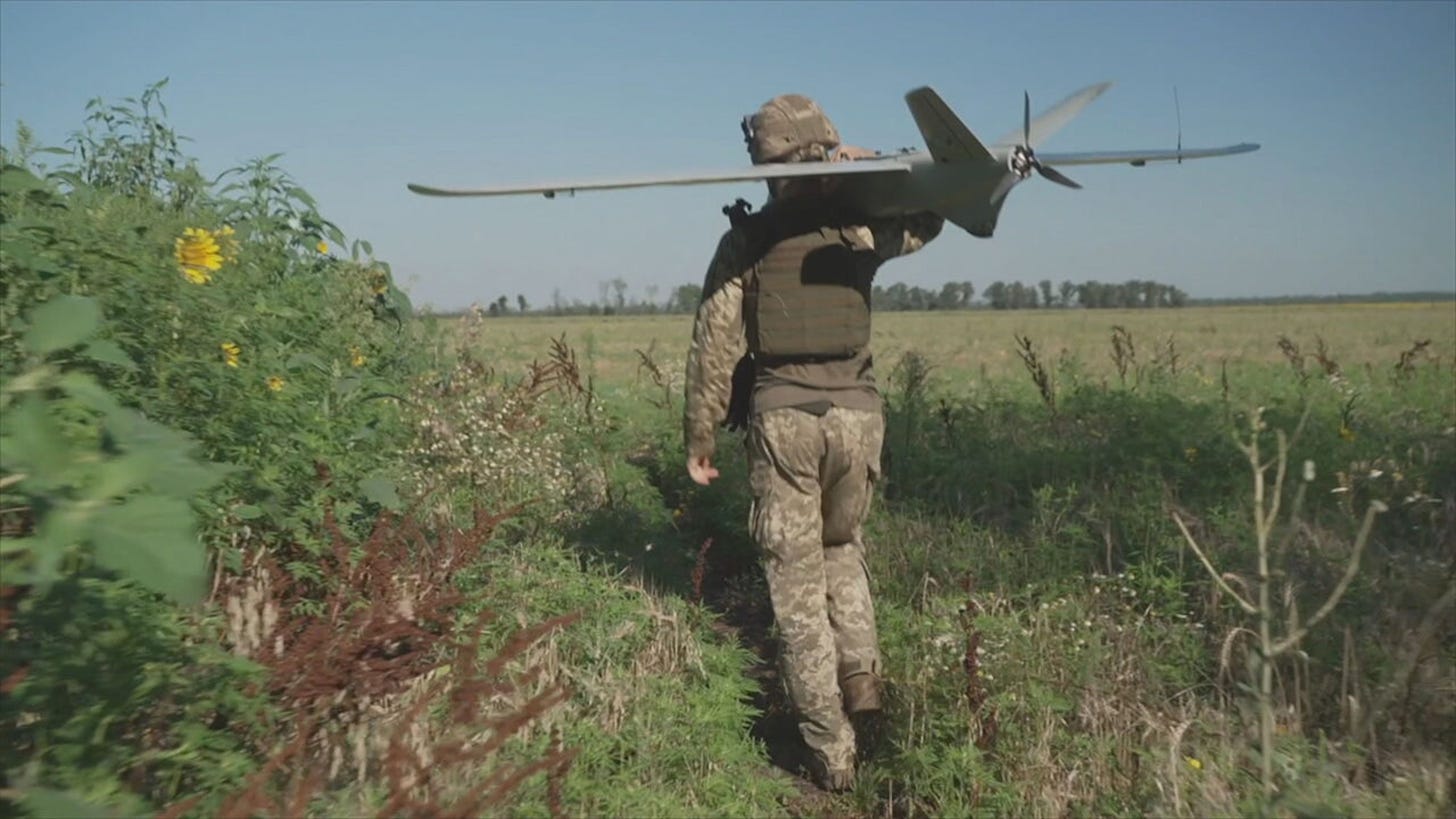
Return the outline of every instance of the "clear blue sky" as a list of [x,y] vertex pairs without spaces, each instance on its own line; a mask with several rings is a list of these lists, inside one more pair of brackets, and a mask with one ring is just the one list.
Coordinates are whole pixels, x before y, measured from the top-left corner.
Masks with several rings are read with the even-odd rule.
[[89,98],[120,99],[166,76],[170,119],[209,174],[272,151],[349,236],[369,239],[418,302],[453,308],[518,293],[541,305],[559,288],[567,298],[595,299],[601,282],[621,276],[636,296],[700,280],[725,221],[718,208],[738,195],[761,201],[761,185],[735,185],[583,194],[574,199],[431,200],[406,192],[406,181],[463,186],[744,165],[738,118],[773,95],[793,91],[816,97],[851,143],[881,148],[920,144],[901,97],[911,87],[930,83],[984,140],[1016,127],[1023,88],[1038,108],[1092,81],[1113,80],[1117,85],[1042,147],[1047,151],[1171,147],[1176,133],[1171,88],[1180,89],[1185,146],[1262,142],[1257,154],[1141,169],[1113,166],[1074,169],[1083,192],[1032,180],[1012,193],[994,240],[979,240],[952,228],[924,251],[883,268],[880,281],[935,287],[949,281],[1153,278],[1204,296],[1456,289],[1456,3],[1233,3],[625,4],[4,2],[0,3],[0,127],[7,145],[21,119],[52,145],[81,125]]

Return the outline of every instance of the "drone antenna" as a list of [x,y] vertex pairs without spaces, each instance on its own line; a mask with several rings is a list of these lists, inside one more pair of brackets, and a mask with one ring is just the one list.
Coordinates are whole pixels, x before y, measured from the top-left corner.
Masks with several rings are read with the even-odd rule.
[[1175,104],[1175,115],[1177,119],[1177,162],[1180,166],[1182,161],[1181,150],[1181,109],[1179,103],[1176,85],[1173,88],[1173,93]]

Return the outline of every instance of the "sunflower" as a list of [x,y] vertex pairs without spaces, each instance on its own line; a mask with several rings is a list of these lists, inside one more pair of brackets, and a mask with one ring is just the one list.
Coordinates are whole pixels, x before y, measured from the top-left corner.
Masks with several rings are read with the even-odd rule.
[[235,229],[226,225],[214,233],[215,239],[219,242],[223,262],[231,263],[236,261],[239,250],[239,243],[235,235]]
[[267,377],[266,384],[268,389],[273,392],[280,392],[283,390],[286,383],[283,378],[275,375]]
[[318,253],[323,254],[327,254],[329,251],[329,246],[326,241],[320,240],[315,246]]
[[239,365],[241,350],[239,346],[232,342],[224,342],[219,346],[223,352],[226,365],[235,368]]
[[174,256],[183,275],[193,284],[205,284],[211,281],[211,273],[221,268],[223,261],[223,256],[216,237],[212,232],[202,228],[186,228],[182,236],[174,241]]
[[366,363],[367,359],[362,352],[357,346],[350,346],[351,361],[351,365],[356,368],[363,366]]

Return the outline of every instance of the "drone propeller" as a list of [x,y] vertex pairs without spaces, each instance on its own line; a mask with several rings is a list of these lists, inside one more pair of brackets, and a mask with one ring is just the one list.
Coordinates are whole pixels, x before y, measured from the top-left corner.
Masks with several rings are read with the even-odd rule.
[[1043,165],[1035,156],[1034,149],[1030,146],[1031,126],[1029,93],[1024,92],[1024,108],[1022,142],[1014,147],[1011,154],[1011,169],[1024,180],[1034,170],[1048,180],[1074,189],[1081,189],[1082,186],[1051,167]]
[[1175,104],[1175,115],[1177,119],[1177,151],[1178,155],[1177,162],[1180,166],[1182,162],[1181,145],[1181,113],[1176,86],[1173,86],[1173,93]]

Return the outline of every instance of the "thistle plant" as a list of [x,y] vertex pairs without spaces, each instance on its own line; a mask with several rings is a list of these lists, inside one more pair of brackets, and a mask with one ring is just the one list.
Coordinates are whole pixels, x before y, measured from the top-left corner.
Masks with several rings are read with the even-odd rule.
[[1301,622],[1297,607],[1290,603],[1282,634],[1275,635],[1277,617],[1273,591],[1276,569],[1270,561],[1283,556],[1296,532],[1307,487],[1315,479],[1315,463],[1305,460],[1289,516],[1289,525],[1279,532],[1279,519],[1292,442],[1297,440],[1309,413],[1307,409],[1291,437],[1282,430],[1275,430],[1276,453],[1266,460],[1260,445],[1261,434],[1267,431],[1262,407],[1251,414],[1248,438],[1236,442],[1246,457],[1252,473],[1253,517],[1257,564],[1253,600],[1233,588],[1227,580],[1230,574],[1218,571],[1176,511],[1171,514],[1182,535],[1220,590],[1257,622],[1257,633],[1241,627],[1228,637],[1230,642],[1242,633],[1257,637],[1257,651],[1252,670],[1255,677],[1253,689],[1259,718],[1260,776],[1265,799],[1275,794],[1273,766],[1274,722],[1273,686],[1274,664],[1279,657],[1295,652],[1311,630],[1335,609],[1356,575],[1377,514],[1387,511],[1386,504],[1376,499],[1367,508],[1341,578],[1312,616]]

